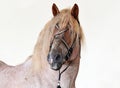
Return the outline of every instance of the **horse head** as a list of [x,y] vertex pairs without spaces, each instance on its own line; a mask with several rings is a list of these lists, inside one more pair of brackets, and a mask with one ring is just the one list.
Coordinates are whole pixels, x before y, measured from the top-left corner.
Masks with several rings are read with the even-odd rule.
[[64,64],[68,62],[70,62],[74,60],[76,56],[81,52],[79,52],[80,50],[80,42],[81,36],[80,32],[81,32],[79,20],[78,21],[79,8],[77,4],[73,4],[75,5],[69,10],[70,9],[65,9],[61,11],[59,11],[58,7],[54,4],[53,3],[52,9],[53,17],[52,22],[53,20],[53,26],[54,26],[52,30],[52,35],[49,48],[49,52],[47,58],[48,62],[53,70],[59,70],[62,66]]

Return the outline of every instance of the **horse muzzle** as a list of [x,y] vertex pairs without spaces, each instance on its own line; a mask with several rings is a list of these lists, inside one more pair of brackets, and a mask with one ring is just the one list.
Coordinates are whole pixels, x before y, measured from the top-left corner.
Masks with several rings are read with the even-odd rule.
[[55,51],[49,53],[47,58],[48,62],[53,70],[58,70],[62,67],[63,61],[63,59],[62,54],[59,53]]

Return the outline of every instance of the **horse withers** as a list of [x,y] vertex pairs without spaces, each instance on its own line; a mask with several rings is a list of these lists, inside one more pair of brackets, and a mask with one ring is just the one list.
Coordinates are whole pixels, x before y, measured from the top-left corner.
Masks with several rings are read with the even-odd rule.
[[53,18],[45,25],[44,29],[40,32],[37,43],[36,43],[33,54],[23,63],[19,65],[15,66],[10,66],[1,61],[0,64],[0,88],[75,88],[75,83],[79,68],[80,59],[81,43],[83,39],[83,34],[79,21],[78,17],[79,13],[79,8],[77,4],[73,4],[75,5],[71,8],[73,9],[66,9],[59,11],[58,7],[54,4],[53,4],[52,8]]

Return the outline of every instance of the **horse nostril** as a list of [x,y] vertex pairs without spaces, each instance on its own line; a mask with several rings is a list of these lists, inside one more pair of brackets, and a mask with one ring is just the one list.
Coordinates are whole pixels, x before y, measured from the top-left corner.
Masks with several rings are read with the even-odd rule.
[[59,61],[61,57],[59,54],[57,56],[56,54],[55,61]]

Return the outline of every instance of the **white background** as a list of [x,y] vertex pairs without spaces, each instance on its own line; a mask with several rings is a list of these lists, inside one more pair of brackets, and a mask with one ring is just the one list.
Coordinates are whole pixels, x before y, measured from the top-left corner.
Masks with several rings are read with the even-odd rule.
[[81,25],[82,25],[83,29],[86,39],[86,43],[82,51],[82,56],[80,70],[77,79],[77,83],[76,81],[77,88],[120,88],[120,1],[118,0],[73,0],[75,1],[71,0],[0,0],[0,59],[8,64],[12,65],[16,65],[21,63],[25,61],[28,56],[32,54],[34,46],[37,40],[38,35],[41,30],[48,21],[52,18],[51,7],[53,2],[55,2],[59,8],[60,9],[61,9],[68,7],[72,7],[76,2],[79,6],[80,10],[79,16]]

